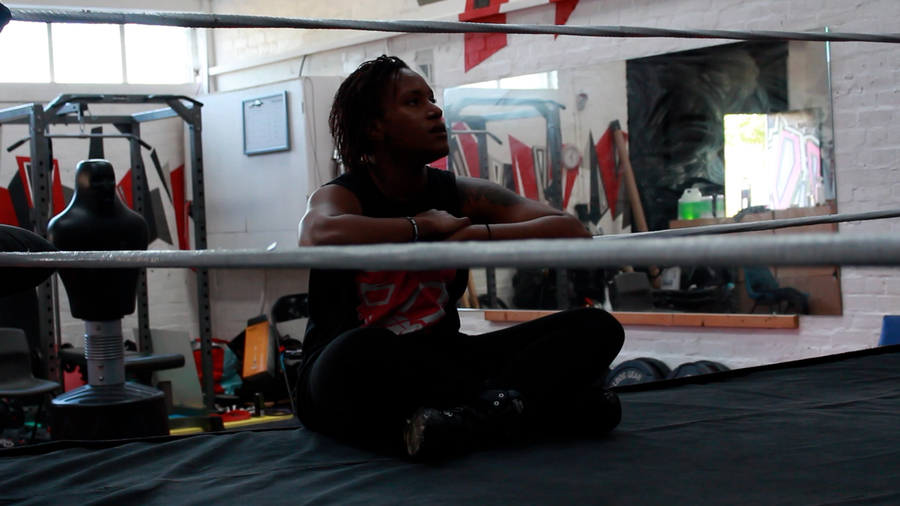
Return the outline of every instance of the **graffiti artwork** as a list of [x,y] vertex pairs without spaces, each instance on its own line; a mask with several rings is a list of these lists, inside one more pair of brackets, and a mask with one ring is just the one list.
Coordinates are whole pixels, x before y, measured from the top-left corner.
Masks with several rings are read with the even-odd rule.
[[767,138],[768,168],[771,179],[771,209],[787,209],[793,207],[808,207],[816,204],[817,187],[820,183],[821,173],[821,138],[819,130],[820,121],[815,111],[806,110],[794,112],[767,115]]

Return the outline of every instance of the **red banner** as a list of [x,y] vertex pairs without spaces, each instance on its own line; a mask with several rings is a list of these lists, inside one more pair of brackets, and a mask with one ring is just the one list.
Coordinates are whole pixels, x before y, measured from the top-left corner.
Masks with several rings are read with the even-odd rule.
[[534,157],[531,148],[512,136],[510,134],[509,139],[512,158],[513,174],[516,185],[517,192],[526,197],[535,201],[539,200],[538,191],[534,167]]
[[[502,33],[466,33],[464,37],[465,47],[465,71],[467,72],[507,45],[507,35]],[[465,11],[459,15],[459,20],[469,22],[506,24],[506,14],[499,14],[501,4],[505,3],[509,0],[490,0],[487,6],[476,6],[478,0],[467,0]]]

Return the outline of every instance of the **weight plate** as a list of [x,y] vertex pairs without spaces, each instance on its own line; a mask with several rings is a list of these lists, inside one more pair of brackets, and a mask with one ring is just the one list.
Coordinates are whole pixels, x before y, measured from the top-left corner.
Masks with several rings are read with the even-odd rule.
[[668,379],[694,376],[716,372],[711,366],[706,364],[701,362],[691,362],[682,364],[675,368],[667,377]]
[[716,372],[726,371],[730,370],[728,367],[718,362],[706,360],[697,361],[698,364],[704,364],[711,368]]
[[641,358],[623,362],[614,368],[612,370],[607,377],[606,382],[606,388],[612,388],[618,386],[649,382],[663,379],[664,377],[657,368]]
[[663,379],[667,377],[671,370],[669,366],[660,360],[654,358],[646,357],[642,357],[635,360],[641,360],[649,364],[657,369],[659,373],[659,379]]

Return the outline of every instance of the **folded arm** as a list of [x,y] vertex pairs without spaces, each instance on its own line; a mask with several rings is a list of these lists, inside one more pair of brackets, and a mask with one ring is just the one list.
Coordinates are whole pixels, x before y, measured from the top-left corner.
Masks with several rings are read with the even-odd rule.
[[461,228],[447,240],[502,240],[552,238],[588,238],[592,237],[579,220],[570,214],[541,203],[523,197],[501,186],[486,180],[473,178],[459,177],[457,183],[459,196],[462,203],[462,213],[471,219],[473,225]]
[[358,199],[349,189],[336,185],[328,185],[319,189],[311,196],[306,213],[300,222],[299,231],[299,246],[392,243],[412,242],[418,232],[418,241],[442,240],[471,223],[468,218],[457,218],[444,211],[430,210],[415,216],[416,227],[407,218],[375,218],[362,216],[362,207]]

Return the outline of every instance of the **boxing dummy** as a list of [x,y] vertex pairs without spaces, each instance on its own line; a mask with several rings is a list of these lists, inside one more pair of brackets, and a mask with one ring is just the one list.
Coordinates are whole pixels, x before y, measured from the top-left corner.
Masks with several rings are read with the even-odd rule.
[[[147,224],[142,216],[131,210],[117,197],[114,169],[107,160],[86,160],[79,163],[76,169],[74,197],[64,211],[52,219],[48,228],[48,239],[56,248],[66,251],[92,251],[147,250],[149,233]],[[98,268],[80,269],[69,268],[58,270],[69,296],[71,316],[88,321],[107,321],[116,320],[134,312],[136,304],[136,292],[140,271],[136,269],[102,269]]]
[[[58,271],[66,290],[72,315],[85,321],[85,354],[87,361],[89,384],[66,393],[53,400],[51,411],[52,434],[54,439],[116,439],[168,435],[168,421],[164,394],[156,389],[126,381],[124,363],[124,342],[121,319],[135,310],[139,269],[66,268]],[[48,238],[54,246],[64,251],[146,250],[148,245],[148,226],[143,217],[128,208],[117,196],[114,168],[107,160],[93,159],[80,162],[76,168],[74,196],[67,208],[49,223]]]

